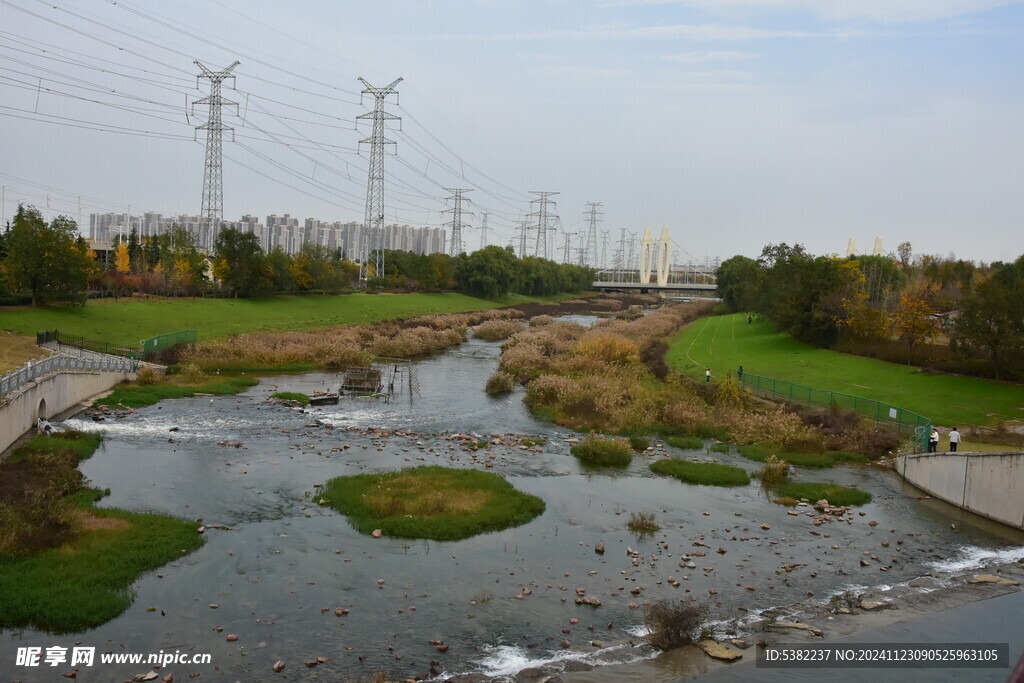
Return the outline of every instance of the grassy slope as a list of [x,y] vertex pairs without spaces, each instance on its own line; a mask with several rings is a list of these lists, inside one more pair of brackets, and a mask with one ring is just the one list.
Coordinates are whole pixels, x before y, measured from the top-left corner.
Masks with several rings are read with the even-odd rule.
[[84,307],[17,308],[0,310],[0,328],[28,335],[40,330],[55,329],[68,333],[123,344],[136,344],[139,340],[159,334],[185,329],[198,329],[200,340],[211,340],[251,331],[298,330],[349,324],[359,324],[406,317],[481,310],[527,302],[556,301],[574,296],[526,297],[512,294],[506,300],[494,301],[453,293],[396,294],[282,297],[266,299],[166,299],[106,301],[92,301]]
[[788,380],[808,386],[860,396],[890,403],[922,414],[943,425],[970,424],[990,424],[1002,419],[1024,419],[1024,386],[960,376],[924,374],[917,368],[819,349],[800,343],[762,322],[746,323],[746,313],[700,319],[689,325],[673,343],[666,357],[671,366],[691,376],[702,378],[705,367],[710,367],[717,377],[742,365],[746,372]]
[[[0,330],[0,375],[21,366],[29,360],[44,357],[48,355],[47,351],[36,346],[36,340],[34,335],[27,335],[15,334]],[[0,311],[0,325],[4,320],[4,314]]]

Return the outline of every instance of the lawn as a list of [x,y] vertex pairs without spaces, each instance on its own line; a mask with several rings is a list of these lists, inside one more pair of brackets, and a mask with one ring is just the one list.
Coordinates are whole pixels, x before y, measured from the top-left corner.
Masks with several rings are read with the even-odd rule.
[[710,367],[716,380],[742,365],[745,372],[787,380],[815,388],[850,394],[889,403],[921,414],[944,426],[964,424],[992,424],[1002,420],[1018,420],[1024,418],[1024,386],[969,377],[923,373],[920,369],[816,348],[799,342],[786,334],[778,332],[768,323],[756,320],[748,326],[746,313],[701,318],[687,326],[673,342],[666,356],[670,365],[689,376],[702,379],[706,368]]
[[575,296],[568,294],[540,297],[528,297],[511,293],[505,300],[487,300],[456,293],[434,293],[430,294],[362,294],[331,296],[283,296],[265,299],[131,299],[90,301],[85,307],[7,308],[0,310],[0,330],[8,330],[25,335],[48,329],[119,344],[136,344],[142,339],[183,329],[197,329],[200,340],[207,341],[253,331],[303,330],[427,315],[475,311],[530,302],[557,301]]

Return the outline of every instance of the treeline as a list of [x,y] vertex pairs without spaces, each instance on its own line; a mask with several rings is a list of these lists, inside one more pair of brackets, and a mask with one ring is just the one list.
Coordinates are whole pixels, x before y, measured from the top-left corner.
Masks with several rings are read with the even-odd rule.
[[844,258],[811,255],[800,245],[790,246],[784,243],[767,245],[757,260],[738,255],[723,262],[717,271],[718,292],[729,311],[758,313],[773,322],[778,328],[814,345],[944,370],[1005,379],[1024,379],[1024,255],[1011,263],[976,264],[970,261],[926,255],[913,256],[909,243],[901,243],[897,255]]
[[[116,239],[113,248],[101,259],[77,233],[76,221],[62,216],[47,224],[36,208],[19,206],[17,214],[0,236],[0,303],[19,303],[84,302],[88,296],[117,297],[140,293],[164,296],[217,296],[262,297],[276,294],[339,293],[358,289],[360,266],[337,249],[306,243],[294,256],[279,248],[264,253],[255,235],[229,228],[222,230],[209,256],[196,245],[193,234],[176,225],[162,235],[140,238],[134,229],[126,240]],[[592,269],[530,257],[518,259],[509,248],[489,247],[453,258],[439,253],[422,255],[401,251],[384,251],[384,272],[372,275],[365,284],[369,289],[396,289],[410,291],[436,291],[458,289],[477,296],[499,299],[512,292],[535,295],[588,290],[595,276]]]

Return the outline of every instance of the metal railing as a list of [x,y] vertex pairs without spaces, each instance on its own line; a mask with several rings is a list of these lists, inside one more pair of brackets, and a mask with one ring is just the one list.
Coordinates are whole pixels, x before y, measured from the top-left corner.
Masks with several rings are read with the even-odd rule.
[[37,345],[55,342],[61,344],[99,353],[121,356],[138,360],[142,358],[143,350],[141,346],[119,345],[112,344],[108,342],[90,339],[84,337],[65,334],[56,330],[48,331],[37,332]]
[[31,361],[17,369],[11,371],[0,377],[0,397],[5,397],[32,383],[49,375],[62,372],[136,372],[141,364],[137,361],[116,356],[100,357],[76,357],[65,354],[55,354],[43,359]]
[[145,357],[179,344],[194,344],[197,340],[197,330],[191,329],[158,335],[142,341],[142,351]]
[[784,380],[744,372],[739,380],[758,397],[810,407],[815,405],[852,411],[875,421],[893,426],[900,432],[912,437],[922,450],[927,450],[929,437],[932,429],[932,421],[921,415],[892,404],[848,394],[809,387]]

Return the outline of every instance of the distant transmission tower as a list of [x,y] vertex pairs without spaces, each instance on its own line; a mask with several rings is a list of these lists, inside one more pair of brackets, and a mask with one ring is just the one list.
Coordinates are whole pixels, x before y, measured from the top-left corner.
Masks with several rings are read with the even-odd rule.
[[488,212],[484,211],[482,215],[481,228],[481,232],[480,249],[484,249],[488,244],[488,227],[487,223],[488,219]]
[[570,250],[571,248],[570,243],[571,237],[578,233],[574,233],[564,232],[564,238],[563,255],[562,262],[567,264],[571,262],[570,255]]
[[462,209],[463,193],[472,191],[471,189],[449,188],[444,188],[454,194],[447,199],[455,201],[452,209],[446,209],[441,213],[452,213],[453,219],[443,225],[450,225],[452,229],[449,245],[449,254],[453,259],[463,252],[462,235],[462,218],[463,214],[472,215],[472,212],[464,212]]
[[601,254],[600,267],[605,269],[608,265],[608,242],[610,230],[601,231]]
[[580,257],[580,265],[586,265],[597,267],[599,263],[597,228],[597,223],[602,213],[598,210],[601,206],[601,202],[586,202],[588,209],[585,213],[588,223],[588,227],[586,235],[585,251]]
[[535,245],[534,255],[540,257],[550,259],[550,246],[548,236],[550,221],[553,218],[557,218],[557,215],[551,214],[548,210],[548,204],[556,204],[548,198],[551,196],[559,194],[558,192],[536,191],[531,191],[531,194],[539,195],[537,199],[531,200],[531,204],[539,204],[539,211],[529,213],[528,216],[537,216],[537,237]]
[[360,266],[359,281],[363,287],[370,277],[383,276],[384,272],[383,244],[384,214],[384,146],[397,143],[384,137],[386,121],[401,119],[385,111],[385,101],[388,95],[397,94],[394,87],[404,79],[400,77],[381,89],[373,86],[360,76],[359,80],[365,87],[362,93],[373,95],[375,100],[374,110],[358,116],[356,120],[373,120],[371,136],[360,140],[359,144],[370,143],[370,156],[365,208],[364,233],[360,242]]
[[517,255],[520,259],[526,256],[527,237],[526,236],[528,228],[528,221],[524,219],[520,222],[519,243]]
[[234,130],[222,123],[222,105],[237,106],[236,102],[224,99],[221,95],[221,83],[228,78],[235,78],[230,72],[241,63],[237,61],[219,72],[213,72],[197,60],[193,62],[203,71],[196,78],[208,78],[211,83],[210,95],[193,102],[193,115],[195,105],[208,105],[208,122],[194,128],[207,131],[202,202],[200,221],[200,242],[210,254],[213,248],[223,220],[222,132]]

